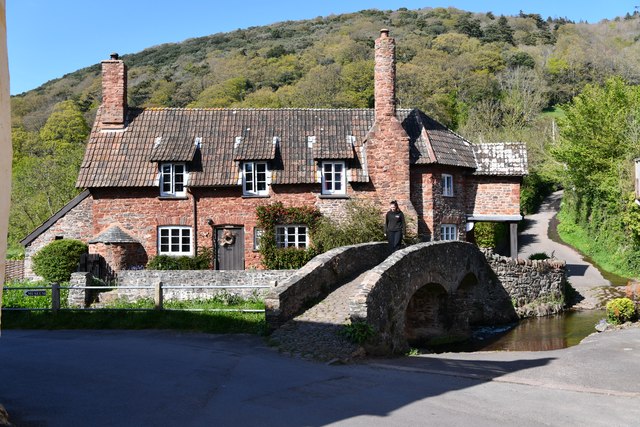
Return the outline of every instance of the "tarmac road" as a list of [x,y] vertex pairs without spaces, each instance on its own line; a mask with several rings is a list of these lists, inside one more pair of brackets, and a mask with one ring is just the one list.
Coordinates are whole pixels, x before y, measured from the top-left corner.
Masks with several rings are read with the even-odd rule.
[[550,352],[503,352],[436,355],[369,360],[355,365],[332,366],[281,356],[256,336],[194,334],[169,331],[4,331],[0,341],[0,398],[16,426],[312,426],[330,425],[351,426],[397,426],[420,425],[447,426],[631,426],[640,424],[640,327],[591,336],[579,346]]
[[598,288],[610,286],[610,282],[602,276],[598,269],[588,262],[584,260],[581,254],[571,247],[551,240],[548,235],[551,219],[555,216],[559,209],[562,197],[564,191],[556,191],[544,200],[537,214],[527,215],[526,220],[529,226],[519,236],[519,258],[528,258],[531,254],[543,252],[558,259],[565,260],[567,264],[567,278],[571,284],[584,298],[577,308],[590,309],[601,306],[601,301],[594,291]]

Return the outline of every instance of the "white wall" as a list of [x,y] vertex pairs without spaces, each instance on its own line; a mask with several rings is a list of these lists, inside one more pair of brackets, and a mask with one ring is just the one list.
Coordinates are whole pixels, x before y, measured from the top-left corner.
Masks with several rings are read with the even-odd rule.
[[[11,188],[11,171],[12,153],[10,119],[10,94],[6,36],[6,5],[5,0],[0,0],[0,285],[4,282],[6,251],[9,208]],[[0,286],[0,304],[1,306],[2,286]]]

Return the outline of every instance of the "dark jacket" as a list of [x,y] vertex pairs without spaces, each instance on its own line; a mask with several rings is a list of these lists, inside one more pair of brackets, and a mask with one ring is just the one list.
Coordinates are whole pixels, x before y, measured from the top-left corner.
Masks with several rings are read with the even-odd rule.
[[405,228],[405,220],[404,215],[402,211],[398,210],[394,212],[390,210],[387,212],[385,220],[385,233],[390,232],[400,231],[404,232]]

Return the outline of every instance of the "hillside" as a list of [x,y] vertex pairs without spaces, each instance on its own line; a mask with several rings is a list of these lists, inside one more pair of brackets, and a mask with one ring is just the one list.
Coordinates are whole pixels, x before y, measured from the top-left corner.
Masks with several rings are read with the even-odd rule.
[[[531,165],[549,175],[554,163],[548,159],[546,144],[555,137],[553,118],[539,113],[571,100],[587,83],[604,81],[615,74],[634,84],[640,82],[640,48],[637,15],[593,24],[576,24],[563,19],[546,19],[534,14],[505,17],[438,8],[434,9],[383,11],[373,10],[249,28],[154,47],[122,56],[129,68],[129,102],[131,106],[204,107],[372,107],[373,97],[373,42],[381,28],[390,28],[398,46],[398,100],[401,107],[418,107],[472,140],[522,140],[530,143]],[[14,137],[14,187],[10,239],[13,245],[70,199],[76,192],[73,182],[88,129],[100,100],[100,68],[99,63],[66,75],[11,99]]]

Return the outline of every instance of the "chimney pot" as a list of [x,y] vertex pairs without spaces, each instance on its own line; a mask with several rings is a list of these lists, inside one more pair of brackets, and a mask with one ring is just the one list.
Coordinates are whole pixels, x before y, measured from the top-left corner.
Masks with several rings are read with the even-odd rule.
[[114,52],[110,54],[110,59],[113,60],[118,60],[119,58],[119,54]]
[[381,37],[386,38],[389,36],[389,29],[384,28],[380,30],[380,33]]

